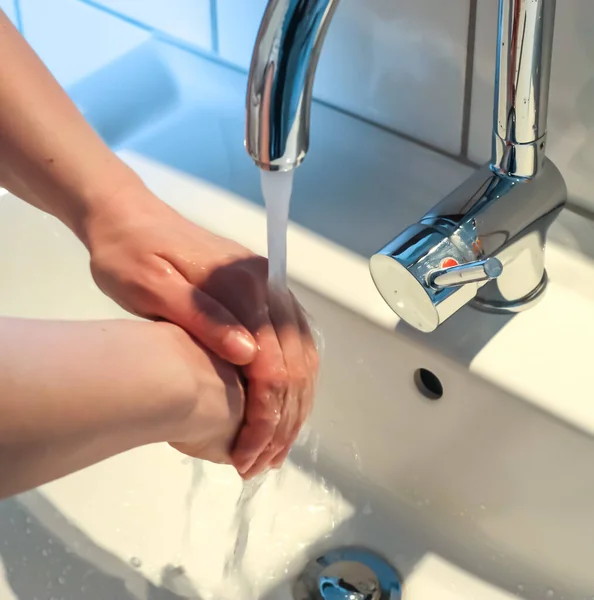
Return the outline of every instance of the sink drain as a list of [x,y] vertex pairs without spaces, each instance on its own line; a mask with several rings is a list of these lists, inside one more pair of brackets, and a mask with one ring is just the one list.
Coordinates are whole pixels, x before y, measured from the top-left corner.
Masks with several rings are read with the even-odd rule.
[[294,600],[400,600],[402,593],[401,580],[395,569],[379,556],[365,549],[357,548],[342,548],[330,552],[309,563],[296,582],[293,590]]

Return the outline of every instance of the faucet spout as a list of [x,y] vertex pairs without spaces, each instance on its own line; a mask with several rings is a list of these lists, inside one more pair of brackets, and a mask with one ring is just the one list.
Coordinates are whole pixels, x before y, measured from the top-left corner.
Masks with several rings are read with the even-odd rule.
[[288,171],[295,168],[303,161],[309,146],[310,113],[314,78],[319,56],[327,30],[339,0],[269,0],[258,35],[251,63],[246,102],[247,115],[246,126],[246,149],[259,168],[270,171]]

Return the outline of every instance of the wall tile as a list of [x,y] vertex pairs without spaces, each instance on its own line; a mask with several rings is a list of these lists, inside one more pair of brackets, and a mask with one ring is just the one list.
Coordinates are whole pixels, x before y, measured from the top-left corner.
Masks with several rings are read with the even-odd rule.
[[11,20],[12,22],[16,24],[16,11],[15,0],[0,0],[0,9],[2,9]]
[[325,49],[320,61],[316,91],[318,97],[350,111],[455,153],[459,152],[460,147],[469,4],[466,0],[382,0],[343,0],[330,29]]
[[221,57],[247,70],[249,67],[253,48],[262,17],[268,0],[217,0],[217,16],[219,31],[219,53]]
[[51,3],[44,0],[20,0],[24,35],[61,84],[66,87],[74,83],[86,75],[104,66],[150,38],[147,32],[95,8],[86,5],[76,0],[52,0]]
[[[590,33],[594,20],[594,3],[590,0],[574,0],[557,4],[556,26],[549,109],[548,138],[548,154],[561,170],[568,184],[571,201],[594,210],[594,188],[591,183],[594,170],[594,39]],[[492,0],[479,0],[473,87],[469,152],[472,160],[483,161],[489,160],[493,102],[493,78],[495,63],[497,12],[497,3]]]
[[495,50],[496,52],[498,2],[491,0],[479,0],[478,5],[476,39],[475,45],[471,113],[471,122],[469,142],[469,158],[478,162],[483,162],[489,159],[491,151],[491,140],[494,88]]
[[[469,5],[468,0],[448,0],[447,4],[440,0],[342,0],[329,31],[318,69],[314,94],[320,99],[454,153],[459,153],[460,146]],[[258,26],[265,4],[265,0],[219,0],[219,35],[221,56],[247,69]]]
[[95,2],[145,24],[150,27],[166,33],[183,41],[207,50],[212,48],[210,4],[209,0],[95,0]]

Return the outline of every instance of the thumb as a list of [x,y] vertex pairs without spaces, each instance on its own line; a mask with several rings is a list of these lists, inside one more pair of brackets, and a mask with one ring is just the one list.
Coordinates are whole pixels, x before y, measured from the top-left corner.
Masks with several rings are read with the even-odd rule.
[[246,365],[252,362],[258,350],[256,341],[247,329],[240,323],[234,315],[215,299],[194,287],[185,280],[178,280],[169,284],[167,294],[163,299],[162,317],[171,322],[183,328],[219,357],[233,364],[240,366]]

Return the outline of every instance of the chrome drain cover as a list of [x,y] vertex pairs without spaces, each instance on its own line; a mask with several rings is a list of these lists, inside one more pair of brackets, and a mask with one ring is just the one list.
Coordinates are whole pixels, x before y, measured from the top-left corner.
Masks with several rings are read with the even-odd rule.
[[294,600],[400,600],[402,595],[401,579],[396,570],[381,557],[371,551],[360,548],[341,548],[329,552],[308,564],[296,582],[293,589]]

